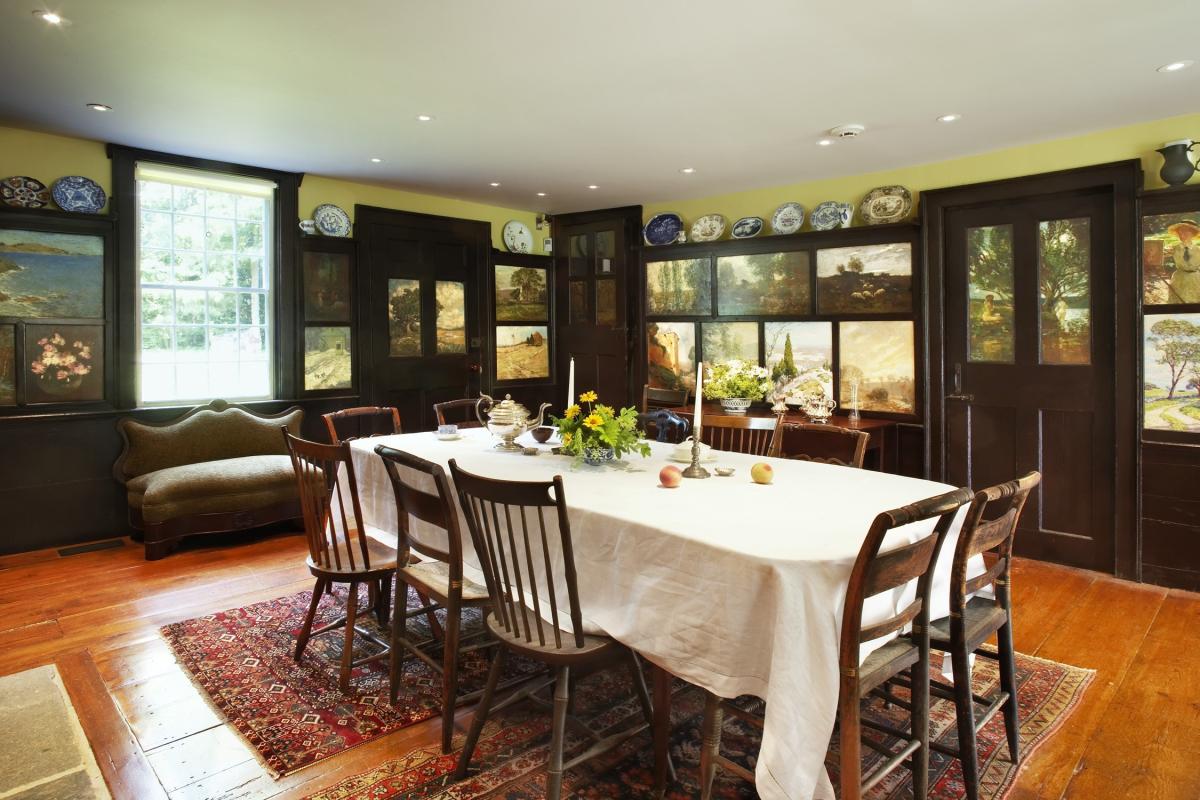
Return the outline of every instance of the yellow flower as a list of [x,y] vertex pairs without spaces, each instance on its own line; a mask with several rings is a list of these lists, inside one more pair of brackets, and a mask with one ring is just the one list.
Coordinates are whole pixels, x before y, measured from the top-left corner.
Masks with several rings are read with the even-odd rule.
[[565,417],[568,419],[573,419],[579,414],[581,409],[578,405],[571,405],[565,412]]
[[603,419],[599,414],[593,413],[584,419],[583,424],[588,427],[594,430],[600,427],[605,423]]
[[595,411],[600,414],[615,417],[616,415],[615,410],[610,406],[599,404],[595,407]]
[[581,402],[592,402],[596,401],[598,397],[595,391],[588,391],[587,393],[581,394],[579,398]]
[[569,446],[573,439],[573,435],[570,431],[562,434],[562,442],[564,446]]

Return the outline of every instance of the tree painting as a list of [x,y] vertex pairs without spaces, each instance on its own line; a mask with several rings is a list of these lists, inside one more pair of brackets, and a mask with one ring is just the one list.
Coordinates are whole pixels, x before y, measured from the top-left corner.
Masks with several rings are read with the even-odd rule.
[[710,259],[695,259],[648,262],[646,266],[646,284],[647,312],[651,315],[711,315],[711,282]]
[[391,278],[388,282],[389,355],[393,357],[421,356],[421,333],[420,282],[415,279]]
[[806,395],[818,393],[833,398],[832,355],[832,322],[765,322],[764,327],[764,350],[767,367],[777,385],[781,383],[788,403],[799,406]]
[[1039,253],[1038,274],[1040,298],[1041,338],[1041,361],[1047,364],[1085,364],[1090,362],[1090,218],[1043,220],[1039,225]]
[[706,322],[701,325],[702,358],[705,362],[711,364],[737,360],[758,364],[758,324],[753,322]]
[[1200,382],[1200,314],[1149,314],[1145,316],[1144,385],[1144,429],[1200,431],[1200,399],[1196,392]]
[[811,312],[811,296],[809,254],[805,251],[786,252],[722,257],[717,259],[717,286],[718,314],[727,316],[750,315],[806,314]]
[[540,268],[497,265],[495,269],[495,304],[497,321],[548,321],[547,270]]
[[968,312],[969,360],[975,362],[1013,363],[1015,358],[1013,305],[1014,295],[1012,225],[970,228],[967,232]]

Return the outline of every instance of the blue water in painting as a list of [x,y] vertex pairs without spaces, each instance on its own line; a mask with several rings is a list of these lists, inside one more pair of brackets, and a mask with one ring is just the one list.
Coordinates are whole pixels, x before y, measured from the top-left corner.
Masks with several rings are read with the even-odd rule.
[[103,270],[102,257],[97,255],[66,255],[14,252],[0,252],[0,264],[6,261],[16,264],[23,269],[0,272],[0,316],[36,318],[103,318]]

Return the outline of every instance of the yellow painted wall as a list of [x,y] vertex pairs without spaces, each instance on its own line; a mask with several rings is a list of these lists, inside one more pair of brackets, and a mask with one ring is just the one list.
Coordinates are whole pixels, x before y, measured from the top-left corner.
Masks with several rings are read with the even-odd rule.
[[[549,235],[548,230],[538,231],[536,227],[536,213],[373,185],[352,182],[315,175],[306,175],[300,188],[298,201],[300,214],[306,217],[320,203],[332,203],[344,209],[353,217],[355,203],[416,212],[487,221],[491,224],[493,246],[504,249],[501,239],[503,224],[515,218],[527,225],[533,235],[535,252],[542,252],[542,239]],[[67,175],[83,175],[96,181],[111,195],[111,165],[103,143],[9,127],[0,127],[0,177],[19,175],[34,177],[49,186],[58,178]]]
[[646,204],[644,211],[646,220],[658,212],[670,211],[680,214],[688,225],[704,214],[717,213],[724,215],[730,224],[742,216],[760,216],[769,224],[773,210],[785,201],[798,201],[809,210],[826,200],[858,203],[867,192],[877,186],[897,184],[907,187],[916,196],[924,190],[1027,175],[1133,158],[1141,158],[1147,189],[1164,186],[1158,175],[1162,158],[1154,151],[1165,142],[1185,138],[1200,139],[1200,112],[1072,137],[999,150],[973,156],[885,171],[723,194],[697,199]]

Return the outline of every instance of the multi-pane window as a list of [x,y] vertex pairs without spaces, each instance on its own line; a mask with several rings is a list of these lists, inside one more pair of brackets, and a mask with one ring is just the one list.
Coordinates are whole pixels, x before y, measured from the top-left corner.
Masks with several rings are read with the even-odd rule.
[[272,249],[270,235],[275,184],[267,181],[146,164],[137,164],[137,236],[139,275],[138,305],[139,330],[138,391],[140,404],[204,401],[216,398],[241,400],[272,397]]

